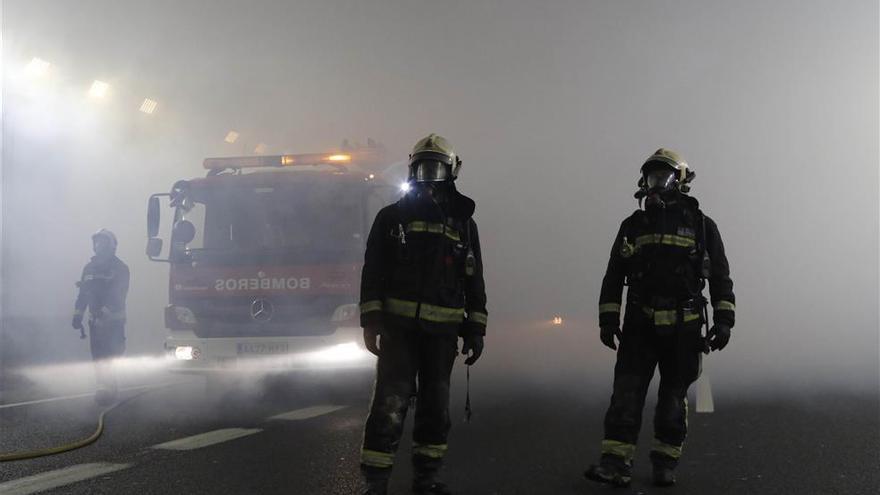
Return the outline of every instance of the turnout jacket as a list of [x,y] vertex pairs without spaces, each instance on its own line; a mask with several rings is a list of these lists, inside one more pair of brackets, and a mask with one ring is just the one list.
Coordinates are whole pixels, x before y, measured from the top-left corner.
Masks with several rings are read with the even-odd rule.
[[702,213],[695,198],[684,196],[663,208],[650,208],[646,211],[639,210],[623,221],[613,245],[602,287],[599,304],[600,326],[619,326],[623,286],[628,285],[627,298],[628,310],[642,311],[658,326],[700,320],[704,303],[702,291],[708,279],[714,322],[732,327],[735,321],[735,298],[729,267],[720,233],[714,221]]
[[116,323],[124,325],[126,318],[125,304],[129,285],[130,274],[127,265],[114,255],[106,261],[92,257],[91,261],[85,266],[80,280],[77,285],[79,289],[78,296],[75,303],[75,315],[83,315],[88,308],[90,316],[89,320],[92,324],[105,325]]
[[486,300],[481,251],[477,226],[472,217],[476,205],[471,199],[453,190],[450,199],[442,207],[432,200],[420,200],[410,193],[394,204],[385,207],[377,214],[368,238],[361,280],[361,326],[388,325],[409,327],[416,326],[429,333],[459,335],[474,334],[485,335],[487,320]]

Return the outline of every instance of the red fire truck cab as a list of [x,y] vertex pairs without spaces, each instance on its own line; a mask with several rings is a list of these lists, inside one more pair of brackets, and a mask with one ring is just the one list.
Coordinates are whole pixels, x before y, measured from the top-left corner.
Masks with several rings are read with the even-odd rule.
[[[176,370],[193,372],[251,368],[306,369],[368,367],[375,361],[363,348],[358,324],[359,277],[366,240],[373,217],[396,194],[396,188],[376,178],[384,165],[381,148],[375,145],[349,152],[205,159],[206,177],[175,182],[170,193],[152,195],[149,200],[147,254],[152,261],[169,263],[169,305],[165,308],[166,348]],[[173,211],[167,249],[159,236],[162,202]]]

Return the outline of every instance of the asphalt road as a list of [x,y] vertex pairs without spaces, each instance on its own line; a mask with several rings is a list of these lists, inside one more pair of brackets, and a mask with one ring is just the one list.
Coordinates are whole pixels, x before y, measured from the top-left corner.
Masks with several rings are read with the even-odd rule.
[[[463,421],[463,368],[456,369],[452,410],[454,421],[446,480],[460,494],[584,494],[603,493],[750,494],[876,494],[880,485],[880,408],[876,394],[829,394],[818,391],[752,397],[715,392],[716,412],[690,415],[691,433],[679,474],[680,484],[673,489],[655,489],[648,484],[650,472],[646,448],[637,456],[634,485],[630,490],[615,490],[590,484],[580,476],[585,466],[596,458],[603,412],[607,401],[607,386],[597,384],[578,389],[524,381],[525,375],[512,372],[505,380],[500,373],[474,373],[473,386],[475,414],[470,424]],[[105,434],[97,443],[76,451],[45,458],[0,464],[0,494],[43,493],[100,494],[139,493],[238,494],[242,493],[353,494],[360,488],[357,466],[360,438],[369,395],[366,376],[281,378],[240,383],[235,388],[207,390],[202,378],[155,372],[128,387],[163,386],[125,391],[123,397],[138,396],[108,414]],[[14,406],[0,408],[0,448],[3,452],[61,444],[92,432],[98,409],[89,396]],[[410,473],[406,445],[400,452],[391,493],[406,494]],[[649,423],[642,433],[642,445],[650,444]],[[17,398],[38,394],[39,390],[24,390]]]

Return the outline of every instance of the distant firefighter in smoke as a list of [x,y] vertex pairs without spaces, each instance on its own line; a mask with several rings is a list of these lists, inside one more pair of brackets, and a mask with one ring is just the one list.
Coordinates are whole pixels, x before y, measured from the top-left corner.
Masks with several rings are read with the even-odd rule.
[[92,236],[94,255],[84,268],[81,278],[77,285],[79,289],[72,324],[73,328],[80,330],[81,336],[85,338],[83,320],[87,309],[88,317],[91,354],[95,362],[98,391],[95,398],[97,402],[104,404],[114,402],[117,392],[117,383],[110,364],[110,360],[123,354],[125,349],[125,338],[124,327],[126,320],[125,306],[130,276],[128,266],[116,256],[117,242],[116,236],[108,229],[102,229]]
[[378,356],[377,376],[370,412],[366,424],[361,461],[369,495],[384,495],[402,433],[404,420],[412,397],[416,404],[412,456],[414,472],[413,493],[425,495],[441,495],[451,493],[437,477],[447,449],[447,437],[451,423],[449,416],[450,375],[456,355],[459,335],[464,339],[462,354],[471,354],[464,363],[471,366],[481,356],[487,320],[486,302],[480,245],[476,224],[472,218],[476,203],[457,191],[454,184],[462,163],[445,138],[432,134],[417,142],[410,156],[409,175],[404,198],[378,212],[368,239],[361,283],[361,323],[367,348]]
[[[643,164],[636,197],[646,205],[623,221],[614,243],[600,295],[599,314],[602,343],[617,351],[612,398],[605,420],[600,462],[585,472],[587,479],[622,486],[629,485],[646,393],[656,368],[660,370],[660,384],[654,422],[654,440],[651,455],[654,485],[667,486],[675,483],[674,470],[678,464],[687,431],[687,390],[699,376],[701,368],[701,352],[723,349],[729,341],[735,317],[735,298],[724,248],[716,223],[700,211],[698,201],[687,194],[695,174],[678,153],[660,148]],[[709,284],[714,323],[704,339],[700,329],[708,320],[707,302],[702,293],[707,280]],[[619,328],[623,286],[628,286],[623,332]]]

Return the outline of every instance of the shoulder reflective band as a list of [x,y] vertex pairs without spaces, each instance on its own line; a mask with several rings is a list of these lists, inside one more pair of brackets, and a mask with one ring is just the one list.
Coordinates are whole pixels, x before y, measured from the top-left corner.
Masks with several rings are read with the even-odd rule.
[[483,325],[487,325],[488,315],[484,313],[476,311],[472,311],[467,313],[467,317],[468,321],[478,323]]
[[675,459],[679,459],[682,454],[682,446],[677,446],[665,443],[655,438],[652,447],[652,451],[657,452],[671,458]]
[[621,305],[618,303],[605,303],[599,305],[599,313],[620,313],[621,309]]
[[376,300],[372,300],[361,303],[360,308],[361,314],[363,314],[375,311],[382,311],[382,301]]
[[728,301],[722,300],[715,303],[714,308],[716,311],[720,311],[724,310],[729,311],[735,311],[735,304]]
[[628,462],[632,460],[636,450],[636,445],[628,443],[606,439],[602,441],[601,448],[601,453],[615,455],[623,458]]
[[383,468],[389,468],[393,466],[394,458],[394,454],[364,449],[362,451],[361,460],[362,464],[369,466]]
[[430,223],[422,221],[415,221],[410,223],[406,227],[406,232],[409,233],[413,232],[420,233],[426,232],[428,233],[443,234],[450,239],[456,241],[460,241],[460,235],[456,230],[441,223]]
[[418,303],[411,301],[390,298],[385,300],[384,306],[384,310],[388,313],[411,318],[415,318],[417,313],[422,320],[440,323],[463,323],[465,313],[463,308],[450,308],[423,303],[421,304],[420,309]]
[[659,244],[690,248],[695,246],[695,239],[693,238],[670,234],[649,234],[647,235],[640,236],[635,239],[636,248],[650,244]]
[[431,458],[434,459],[442,459],[445,455],[448,447],[447,444],[436,444],[432,445],[428,444],[421,444],[415,443],[413,446],[413,454]]
[[[660,310],[656,311],[649,307],[643,307],[644,313],[650,318],[652,318],[655,326],[673,325],[677,323],[677,310]],[[692,311],[684,311],[684,322],[687,323],[700,319],[700,314]]]

